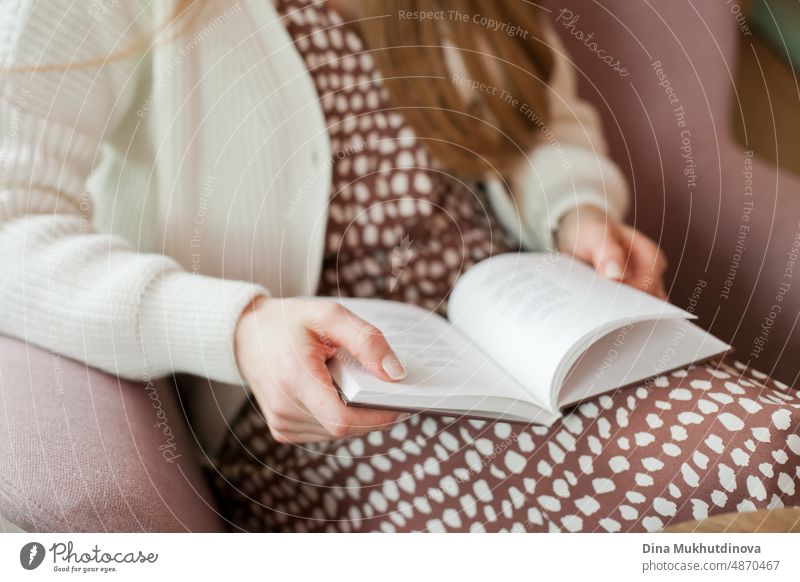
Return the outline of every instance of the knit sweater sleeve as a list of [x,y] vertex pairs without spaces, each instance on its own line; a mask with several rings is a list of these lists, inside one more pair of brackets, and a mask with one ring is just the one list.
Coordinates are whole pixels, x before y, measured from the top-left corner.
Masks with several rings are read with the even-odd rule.
[[[549,116],[538,123],[539,140],[536,146],[525,153],[516,171],[509,177],[505,189],[497,183],[490,184],[490,194],[502,213],[514,222],[512,229],[526,247],[533,249],[555,248],[554,234],[563,215],[578,205],[591,205],[602,209],[616,220],[624,219],[629,203],[629,192],[625,176],[609,156],[599,114],[590,103],[579,97],[576,72],[558,35],[549,23],[544,23],[545,37],[554,54],[554,68],[549,83]],[[512,211],[504,200],[507,190],[511,191],[516,202],[516,210]]]
[[69,0],[11,0],[0,3],[0,57],[3,69],[0,96],[0,331],[131,380],[177,372],[193,373],[224,382],[241,382],[233,350],[233,335],[239,315],[251,300],[266,291],[258,285],[185,273],[174,260],[159,254],[140,254],[122,238],[94,232],[86,181],[99,155],[101,142],[129,108],[137,79],[138,62],[147,51],[131,51],[131,56],[117,57],[150,31],[149,2],[129,0],[115,3],[86,3]]

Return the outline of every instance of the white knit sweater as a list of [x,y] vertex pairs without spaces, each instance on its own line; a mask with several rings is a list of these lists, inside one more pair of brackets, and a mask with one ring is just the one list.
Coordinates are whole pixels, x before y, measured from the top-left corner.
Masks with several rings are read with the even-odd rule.
[[[330,149],[323,115],[313,83],[269,0],[219,3],[181,37],[157,39],[155,48],[115,57],[161,26],[173,8],[170,0],[79,1],[75,0],[1,0],[0,5],[0,56],[4,66],[23,69],[2,75],[0,103],[0,333],[18,337],[134,381],[181,371],[222,383],[241,383],[233,351],[233,332],[243,307],[260,293],[282,296],[314,293],[321,263],[330,181]],[[574,74],[564,57],[558,58],[553,84],[552,115],[542,141],[509,182],[522,202],[517,212],[500,183],[489,183],[493,203],[510,232],[532,248],[549,246],[553,227],[562,213],[580,203],[596,204],[621,217],[628,197],[622,175],[607,158],[597,115],[576,96]],[[562,50],[555,36],[550,36],[557,52]]]

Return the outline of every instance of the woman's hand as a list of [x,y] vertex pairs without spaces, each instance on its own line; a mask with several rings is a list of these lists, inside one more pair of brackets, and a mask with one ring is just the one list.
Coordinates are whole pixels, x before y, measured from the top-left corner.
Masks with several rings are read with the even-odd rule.
[[601,209],[589,205],[577,207],[569,212],[562,219],[555,237],[559,251],[569,254],[591,265],[598,271],[611,279],[618,280],[666,300],[663,278],[668,263],[656,243],[634,228],[617,222],[607,216]]
[[278,299],[259,297],[242,315],[235,334],[235,349],[239,366],[265,416],[272,435],[280,442],[305,442],[320,441],[360,434],[385,427],[398,419],[398,412],[352,408],[344,404],[333,384],[326,363],[342,347],[360,361],[364,367],[380,379],[393,382],[406,376],[404,367],[380,332],[336,302],[298,299]]

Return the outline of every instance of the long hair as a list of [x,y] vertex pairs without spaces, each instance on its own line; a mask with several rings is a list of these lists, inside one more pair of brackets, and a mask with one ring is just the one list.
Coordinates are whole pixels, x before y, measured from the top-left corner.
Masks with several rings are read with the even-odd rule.
[[[357,16],[353,23],[376,64],[392,102],[434,157],[453,173],[468,178],[504,173],[521,159],[521,154],[534,145],[548,115],[547,86],[555,60],[542,32],[542,9],[528,0],[352,0]],[[229,0],[176,0],[172,15],[163,26],[125,49],[97,61],[54,65],[36,65],[33,69],[42,70],[97,66],[147,48],[157,36],[160,42],[169,42],[202,21],[209,7],[222,8]]]
[[[534,145],[548,114],[547,86],[555,60],[542,32],[543,9],[526,0],[357,0],[352,3],[357,17],[353,23],[377,66],[392,102],[434,157],[453,173],[466,177],[481,177],[487,173],[502,174],[521,159],[521,154]],[[178,21],[209,0],[177,0],[173,20]]]
[[553,66],[553,55],[542,35],[542,10],[524,0],[365,0],[353,3],[359,14],[358,27],[390,94],[393,106],[400,109],[406,121],[425,142],[430,152],[452,172],[468,176],[478,176],[487,172],[502,172],[519,160],[522,152],[534,144],[548,113],[547,85]]

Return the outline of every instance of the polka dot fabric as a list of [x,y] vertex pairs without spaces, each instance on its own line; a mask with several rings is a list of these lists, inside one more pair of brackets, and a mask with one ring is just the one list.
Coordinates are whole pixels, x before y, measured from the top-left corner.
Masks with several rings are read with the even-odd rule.
[[[273,441],[259,411],[250,404],[237,417],[212,472],[217,496],[231,529],[253,531],[656,531],[669,524],[729,511],[745,511],[800,503],[800,394],[730,359],[661,376],[649,384],[622,389],[568,410],[564,419],[549,428],[417,414],[387,430],[356,438],[311,445],[284,445]],[[443,311],[451,284],[470,265],[494,253],[514,250],[496,225],[480,193],[446,174],[429,158],[423,143],[393,110],[373,64],[357,35],[323,4],[281,0],[276,3],[317,85],[329,126],[334,154],[333,182],[321,294],[391,298]]]
[[504,531],[630,532],[657,531],[668,525],[730,511],[746,511],[800,504],[800,393],[730,360],[685,369],[655,379],[651,384],[623,389],[573,408],[552,428],[416,415],[386,431],[371,433],[363,437],[312,445],[281,445],[272,440],[258,413],[247,410],[233,427],[239,440],[231,439],[222,453],[221,473],[217,477],[223,510],[234,528],[252,531]]
[[277,4],[319,91],[331,141],[333,182],[327,227],[326,251],[318,294],[330,296],[379,297],[409,302],[443,312],[449,289],[463,270],[492,254],[515,249],[490,213],[483,192],[441,169],[430,157],[423,143],[392,107],[370,54],[365,51],[359,36],[323,4],[282,0]]

